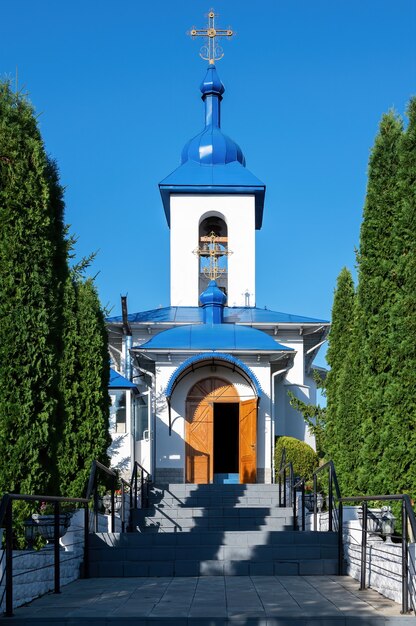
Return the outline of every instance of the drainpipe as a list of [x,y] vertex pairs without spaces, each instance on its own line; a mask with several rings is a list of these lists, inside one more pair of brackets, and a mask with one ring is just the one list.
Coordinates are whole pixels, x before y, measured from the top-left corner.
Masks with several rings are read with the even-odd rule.
[[130,352],[132,345],[132,333],[128,318],[127,300],[127,296],[121,296],[122,317],[124,342],[125,361],[124,374],[128,380],[132,381],[132,360]]
[[270,374],[271,376],[271,392],[270,396],[271,400],[271,408],[270,412],[271,416],[271,448],[272,470],[272,483],[276,482],[275,481],[275,456],[274,452],[275,442],[275,421],[276,417],[275,400],[275,377],[284,373],[291,368],[287,367]]
[[139,368],[141,371],[150,377],[152,381],[152,385],[149,391],[149,405],[151,412],[152,423],[149,435],[150,439],[151,453],[150,457],[151,461],[150,473],[153,479],[154,479],[155,470],[156,466],[156,435],[155,431],[156,427],[156,375],[149,371]]

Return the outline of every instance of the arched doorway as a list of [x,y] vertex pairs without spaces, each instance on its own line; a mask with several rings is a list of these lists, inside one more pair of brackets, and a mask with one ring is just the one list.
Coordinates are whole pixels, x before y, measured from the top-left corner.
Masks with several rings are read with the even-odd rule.
[[242,401],[234,385],[218,377],[209,377],[198,382],[189,391],[186,401],[185,443],[186,451],[186,482],[203,484],[214,482],[214,475],[238,473],[240,483],[256,483],[257,402],[255,398]]

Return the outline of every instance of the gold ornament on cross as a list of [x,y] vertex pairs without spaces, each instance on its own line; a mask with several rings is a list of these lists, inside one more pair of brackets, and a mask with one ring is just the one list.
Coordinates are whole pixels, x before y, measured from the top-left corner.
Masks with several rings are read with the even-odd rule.
[[201,58],[208,61],[210,64],[214,64],[218,60],[222,59],[224,55],[222,47],[217,42],[217,37],[226,37],[231,38],[235,33],[231,28],[225,29],[217,28],[215,25],[215,18],[219,16],[211,8],[207,15],[208,19],[208,26],[204,29],[198,29],[194,27],[186,33],[194,39],[196,37],[203,37],[207,39],[206,44],[201,48],[200,53]]
[[212,231],[209,235],[200,237],[200,239],[202,246],[193,251],[198,257],[207,259],[208,265],[202,269],[205,276],[211,280],[216,280],[225,273],[227,269],[219,267],[219,260],[223,257],[228,257],[233,253],[226,249],[225,245],[228,241],[228,237],[223,237],[217,236],[215,232]]

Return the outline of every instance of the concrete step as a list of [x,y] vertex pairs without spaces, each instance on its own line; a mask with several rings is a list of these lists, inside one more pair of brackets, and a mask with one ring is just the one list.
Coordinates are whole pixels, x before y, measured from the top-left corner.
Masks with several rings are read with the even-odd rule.
[[132,525],[136,532],[170,532],[174,533],[208,529],[226,531],[255,531],[277,530],[284,531],[293,529],[292,518],[280,518],[268,516],[252,517],[203,517],[181,518],[174,519],[169,516],[140,516],[140,514],[136,514],[132,516]]
[[123,576],[166,576],[277,575],[296,576],[338,574],[337,535],[333,533],[319,533],[286,531],[268,533],[232,532],[225,533],[211,532],[156,534],[152,535],[104,533],[97,534],[91,538],[90,555],[90,576],[100,577]]
[[151,507],[135,511],[135,515],[141,518],[146,516],[165,518],[169,516],[170,519],[209,518],[251,518],[270,517],[278,519],[287,519],[291,517],[293,512],[292,509],[282,508],[258,507],[242,507],[238,508],[228,507],[180,507],[168,508],[160,504]]
[[184,495],[172,496],[155,496],[149,497],[149,506],[162,504],[167,508],[184,507],[234,507],[238,508],[243,507],[271,507],[275,508],[279,507],[279,502],[278,497],[243,496],[239,496],[235,498],[226,495],[210,496],[188,496]]
[[151,489],[160,489],[172,491],[182,491],[186,492],[198,490],[199,491],[205,491],[210,492],[215,491],[219,492],[223,491],[232,492],[269,491],[274,492],[278,492],[278,484],[265,484],[261,483],[247,484],[217,484],[213,483],[205,484],[183,483],[160,483],[156,482],[151,485]]
[[285,562],[316,561],[323,559],[337,559],[337,549],[330,546],[304,546],[300,545],[284,546],[245,546],[201,545],[188,547],[180,546],[164,547],[134,548],[115,548],[111,550],[97,548],[90,551],[91,562],[122,561],[132,561],[136,562],[195,561],[215,560],[221,561]]
[[119,577],[157,577],[178,576],[182,577],[207,576],[272,576],[276,575],[285,576],[307,576],[336,575],[338,571],[338,559],[297,560],[268,560],[262,561],[258,560],[208,559],[203,560],[191,559],[168,560],[166,559],[137,561],[124,559],[119,561],[93,561],[90,565],[90,576],[98,578]]
[[243,495],[252,496],[256,494],[263,496],[278,496],[278,486],[274,485],[238,485],[232,484],[218,485],[214,484],[206,485],[192,485],[188,484],[176,485],[163,485],[153,484],[150,489],[150,493],[161,492],[165,494],[171,494],[175,496],[180,495],[184,495],[188,496],[192,495],[211,496],[225,494],[230,497],[243,496]]
[[306,547],[318,545],[325,547],[336,547],[338,543],[338,533],[324,532],[274,531],[246,531],[242,533],[232,531],[203,530],[190,533],[158,533],[154,534],[140,533],[98,533],[90,535],[90,548],[123,548],[132,549],[143,547],[181,546],[186,547],[202,545],[231,546],[273,546],[277,545],[288,546],[297,546],[301,545]]

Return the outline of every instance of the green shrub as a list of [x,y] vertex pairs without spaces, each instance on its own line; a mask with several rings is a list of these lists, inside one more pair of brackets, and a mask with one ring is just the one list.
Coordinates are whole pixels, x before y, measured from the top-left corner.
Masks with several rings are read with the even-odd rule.
[[304,477],[309,480],[311,479],[313,472],[318,466],[319,461],[316,452],[306,443],[292,437],[282,436],[277,438],[275,446],[275,457],[276,479],[277,480],[283,449],[286,449],[286,462],[292,462],[295,476]]

